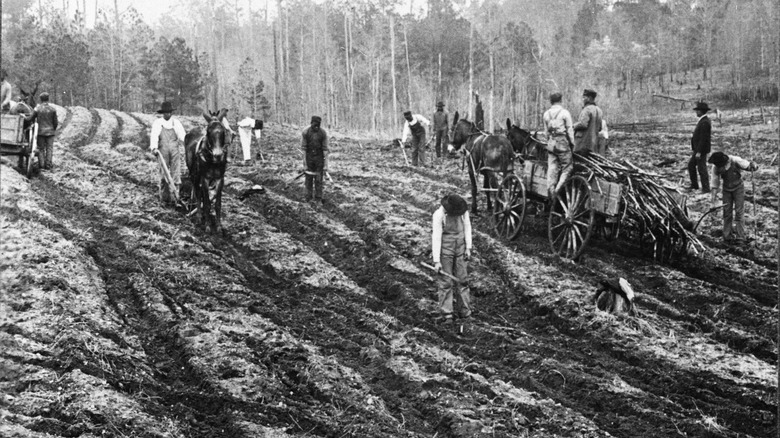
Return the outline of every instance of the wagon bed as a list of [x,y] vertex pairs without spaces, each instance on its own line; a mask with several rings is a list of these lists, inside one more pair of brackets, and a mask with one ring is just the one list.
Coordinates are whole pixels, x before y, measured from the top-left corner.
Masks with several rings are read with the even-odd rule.
[[0,114],[0,155],[9,155],[18,157],[18,164],[19,168],[25,176],[30,176],[32,172],[33,158],[37,151],[37,134],[38,126],[37,122],[32,124],[28,129],[24,130],[24,124],[25,116],[17,114]]
[[[552,251],[566,258],[575,259],[580,256],[594,232],[598,233],[608,240],[615,240],[624,228],[631,228],[631,232],[637,237],[641,246],[651,239],[656,259],[668,260],[672,254],[684,250],[685,238],[670,232],[670,224],[648,224],[627,219],[627,208],[624,196],[632,196],[625,185],[607,180],[589,171],[575,156],[575,170],[559,190],[550,198],[547,181],[547,161],[540,159],[527,159],[523,162],[521,175],[510,174],[504,177],[496,191],[496,200],[491,217],[497,235],[507,240],[515,239],[521,231],[527,203],[543,204],[543,209],[548,210],[548,236]],[[667,189],[662,189],[666,195],[684,210],[686,199],[684,195]]]

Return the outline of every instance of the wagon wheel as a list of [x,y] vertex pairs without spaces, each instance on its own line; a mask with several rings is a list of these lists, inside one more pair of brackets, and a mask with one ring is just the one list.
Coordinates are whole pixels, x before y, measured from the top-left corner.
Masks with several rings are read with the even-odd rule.
[[591,205],[590,186],[585,178],[575,175],[566,181],[562,187],[554,194],[551,210],[548,219],[548,234],[552,250],[560,256],[574,260],[581,254],[591,236],[595,219],[595,213]]
[[22,162],[22,155],[19,156],[19,161],[20,167],[24,173],[24,176],[28,177],[32,176],[33,149],[35,146],[35,138],[33,135],[32,129],[29,130],[31,131],[26,134],[28,135],[27,144],[24,149],[24,155],[26,156],[26,160],[24,166],[21,166]]
[[520,178],[513,174],[510,174],[505,177],[499,186],[494,200],[493,211],[491,217],[494,228],[497,236],[508,241],[516,238],[520,232],[525,214],[526,205],[525,188]]

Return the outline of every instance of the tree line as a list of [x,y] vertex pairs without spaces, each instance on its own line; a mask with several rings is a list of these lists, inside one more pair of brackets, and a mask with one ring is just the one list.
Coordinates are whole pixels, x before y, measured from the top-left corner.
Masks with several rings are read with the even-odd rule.
[[377,132],[400,128],[403,110],[431,114],[437,101],[444,101],[448,110],[469,116],[478,92],[485,108],[487,130],[497,129],[507,117],[522,126],[537,127],[551,91],[563,92],[566,105],[576,113],[582,88],[595,88],[607,117],[617,121],[646,106],[652,93],[672,95],[686,84],[708,89],[716,70],[728,76],[730,88],[707,97],[725,106],[776,100],[779,50],[776,32],[780,22],[773,0],[482,0],[432,0],[412,2],[408,11],[399,0],[326,1],[278,0],[259,5],[251,0],[181,0],[158,24],[145,22],[135,9],[120,10],[116,0],[104,4],[90,24],[86,21],[87,2],[75,0],[75,15],[66,0],[62,6],[34,0],[3,0],[2,64],[17,85],[49,91],[55,103],[147,112],[156,110],[162,100],[170,100],[184,113],[228,107],[233,115],[250,116],[286,123],[305,123],[312,114],[320,114],[328,126]]

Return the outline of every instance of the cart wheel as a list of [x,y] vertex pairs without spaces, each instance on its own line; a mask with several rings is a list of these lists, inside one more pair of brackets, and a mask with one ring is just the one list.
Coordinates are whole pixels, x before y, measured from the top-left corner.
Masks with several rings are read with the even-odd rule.
[[585,178],[576,175],[567,180],[564,184],[554,195],[551,209],[548,219],[548,231],[549,239],[553,252],[562,257],[576,260],[584,249],[591,235],[595,218],[595,213],[591,206],[590,186]]
[[520,178],[512,173],[504,178],[499,187],[494,201],[493,210],[491,217],[496,234],[498,237],[508,241],[515,239],[520,233],[525,214],[526,205],[525,188]]

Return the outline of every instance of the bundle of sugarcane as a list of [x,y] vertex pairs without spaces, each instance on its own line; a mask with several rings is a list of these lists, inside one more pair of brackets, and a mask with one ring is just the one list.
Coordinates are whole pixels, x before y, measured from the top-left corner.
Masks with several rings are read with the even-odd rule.
[[647,231],[655,245],[676,242],[682,243],[680,249],[690,246],[694,251],[703,250],[703,246],[695,234],[695,224],[687,217],[684,207],[680,205],[681,194],[676,188],[662,180],[660,175],[640,169],[625,158],[621,164],[594,153],[583,155],[574,153],[577,171],[604,179],[609,182],[622,184],[621,197],[626,211],[620,219],[624,226],[635,225],[641,230]]

